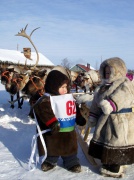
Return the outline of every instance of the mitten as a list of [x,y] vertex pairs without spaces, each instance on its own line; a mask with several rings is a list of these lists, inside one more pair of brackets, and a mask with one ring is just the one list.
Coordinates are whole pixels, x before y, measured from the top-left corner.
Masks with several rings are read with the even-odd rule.
[[100,108],[102,109],[103,113],[107,115],[111,113],[113,110],[113,108],[108,100],[102,100],[100,103]]
[[86,121],[84,117],[80,116],[76,118],[76,121],[77,125],[82,126],[84,126],[86,123]]
[[51,130],[51,133],[54,134],[59,132],[60,128],[60,123],[57,121],[54,122],[49,126]]
[[80,109],[78,104],[76,102],[76,124],[80,126],[84,126],[86,124],[86,120],[81,114]]

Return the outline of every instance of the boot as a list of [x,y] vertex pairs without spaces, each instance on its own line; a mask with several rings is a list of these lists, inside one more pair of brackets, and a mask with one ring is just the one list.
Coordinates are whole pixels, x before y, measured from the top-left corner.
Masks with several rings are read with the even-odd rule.
[[100,169],[100,174],[104,176],[109,177],[119,178],[124,176],[124,170],[123,166],[120,166],[116,165],[118,166],[114,165],[115,166],[111,165],[113,166],[103,165]]
[[68,171],[75,172],[73,173],[77,173],[81,172],[81,167],[78,163],[78,165],[75,165],[68,169]]
[[51,163],[47,162],[44,161],[41,165],[42,172],[43,171],[48,171],[54,168],[56,165],[52,165]]

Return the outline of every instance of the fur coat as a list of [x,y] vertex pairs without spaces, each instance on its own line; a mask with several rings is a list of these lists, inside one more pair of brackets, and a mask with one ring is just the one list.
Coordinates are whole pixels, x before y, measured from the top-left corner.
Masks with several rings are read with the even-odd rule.
[[[95,130],[91,141],[89,147],[88,153],[94,157],[100,159],[103,164],[116,164],[121,165],[130,164],[134,163],[134,155],[133,157],[134,151],[134,113],[132,108],[134,107],[134,84],[126,76],[127,70],[124,62],[119,58],[111,58],[102,62],[100,68],[100,72],[102,83],[96,90],[92,104],[90,108],[90,114],[94,116],[94,122]],[[116,108],[115,112],[108,114],[104,114],[101,109],[100,102],[104,99],[110,99],[114,104]],[[104,74],[104,69],[108,65],[110,68],[111,74],[108,80],[105,79]]]
[[[47,155],[50,156],[69,156],[75,154],[77,154],[78,147],[77,142],[77,138],[75,130],[73,130],[69,132],[61,132],[57,131],[56,133],[52,133],[51,131],[44,134],[43,133],[44,140],[46,144],[47,150]],[[52,109],[50,98],[50,96],[44,95],[36,102],[36,103],[33,107],[36,117],[38,123],[41,130],[41,131],[49,129],[51,129],[53,123],[55,127],[58,122],[58,120],[55,115]],[[45,92],[52,96],[59,95],[58,89],[65,83],[67,83],[68,91],[69,93],[69,80],[66,75],[57,70],[52,70],[48,75],[45,84]],[[86,121],[81,115],[79,110],[77,107],[76,112],[76,123],[80,125],[85,125]],[[45,154],[42,144],[39,136],[37,141],[39,156],[41,156]]]
[[[48,156],[65,156],[72,155],[77,153],[77,139],[75,130],[74,130],[70,132],[58,132],[54,134],[53,134],[50,132],[48,132],[44,134],[43,135],[46,145],[47,149],[47,151]],[[51,106],[50,97],[44,95],[40,100],[40,101],[34,108],[34,109],[38,123],[42,131],[51,128],[45,125],[50,119],[51,119],[55,117]],[[45,155],[44,154],[44,150],[39,137],[38,140],[38,148],[39,156]]]

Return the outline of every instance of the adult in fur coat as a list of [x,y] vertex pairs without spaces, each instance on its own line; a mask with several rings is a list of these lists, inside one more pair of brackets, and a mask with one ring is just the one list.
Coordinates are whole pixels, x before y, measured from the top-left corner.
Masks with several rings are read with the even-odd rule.
[[87,126],[94,127],[95,125],[95,130],[91,141],[89,147],[89,154],[95,158],[100,159],[102,163],[102,167],[99,172],[105,176],[109,176],[118,177],[122,176],[123,165],[129,165],[134,163],[134,108],[133,110],[134,104],[134,84],[126,76],[127,71],[126,66],[123,60],[117,57],[111,58],[104,61],[102,63],[100,66],[100,74],[102,82],[100,86],[96,90],[92,104],[90,108],[90,115],[88,121]]
[[[70,127],[64,129],[65,131],[61,131],[61,125],[58,120],[58,119],[55,114],[52,107],[51,98],[54,96],[61,96],[61,94],[63,94],[63,97],[64,97],[70,94],[68,94],[64,95],[65,93],[69,93],[69,84],[70,82],[67,76],[59,71],[60,70],[52,70],[48,75],[45,84],[45,92],[46,92],[37,102],[33,107],[39,126],[42,132],[44,130],[50,129],[51,131],[44,134],[43,135],[44,140],[46,144],[47,150],[47,156],[46,160],[42,163],[41,168],[43,171],[47,171],[54,168],[56,166],[58,159],[60,155],[63,160],[63,164],[66,169],[72,172],[76,172],[77,173],[81,171],[81,168],[79,160],[77,156],[77,150],[78,150],[76,133],[75,130],[75,124],[74,124]],[[75,110],[76,106],[75,105],[74,100],[72,105],[74,113],[75,120],[78,125],[85,125],[86,121],[80,114],[79,111],[78,107],[76,112]],[[38,148],[39,156],[43,156],[45,153],[39,137],[38,139]],[[69,118],[62,119],[61,121],[69,121]],[[64,106],[64,104],[61,104],[61,111]],[[60,94],[61,91],[64,92]],[[70,110],[69,108],[69,112],[70,114]],[[72,100],[71,102],[68,103],[72,103]]]

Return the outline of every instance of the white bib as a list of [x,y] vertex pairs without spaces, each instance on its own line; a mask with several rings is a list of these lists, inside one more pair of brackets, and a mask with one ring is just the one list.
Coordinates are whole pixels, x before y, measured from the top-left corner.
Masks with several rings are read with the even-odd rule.
[[69,132],[75,129],[74,128],[74,127],[76,119],[76,108],[75,101],[72,95],[73,94],[64,94],[66,95],[50,96],[51,105],[54,113],[60,124],[60,132]]

